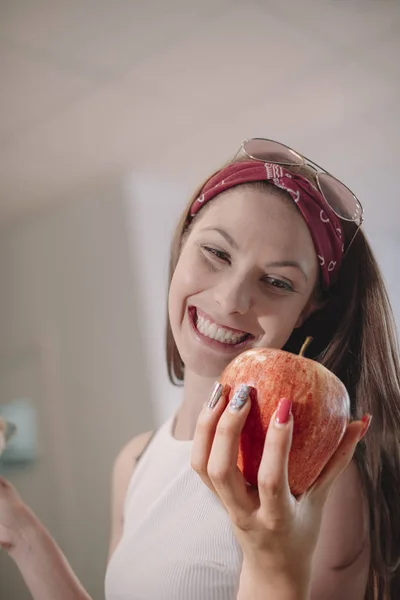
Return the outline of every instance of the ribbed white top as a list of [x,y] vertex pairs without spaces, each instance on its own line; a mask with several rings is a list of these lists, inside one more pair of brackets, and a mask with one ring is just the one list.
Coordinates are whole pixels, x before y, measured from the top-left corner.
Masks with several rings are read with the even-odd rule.
[[242,557],[241,549],[235,538],[226,512],[218,500],[204,484],[190,466],[190,457],[193,441],[178,441],[172,436],[173,416],[158,431],[140,460],[130,481],[125,502],[123,536],[109,563],[105,584],[107,600],[236,600]]

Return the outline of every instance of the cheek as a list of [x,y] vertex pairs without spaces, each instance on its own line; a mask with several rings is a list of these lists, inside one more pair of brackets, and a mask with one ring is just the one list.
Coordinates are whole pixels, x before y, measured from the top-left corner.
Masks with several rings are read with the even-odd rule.
[[187,301],[188,298],[198,293],[203,289],[204,281],[204,276],[196,263],[187,253],[183,253],[180,258],[174,272],[171,282],[168,299],[169,314],[171,322],[171,326],[178,324],[183,318]]
[[259,320],[264,333],[261,340],[261,346],[264,346],[276,348],[282,348],[293,331],[292,323],[278,314],[274,314]]
[[204,259],[192,248],[183,252],[179,260],[173,276],[173,283],[181,297],[188,297],[206,289],[208,285],[212,285],[212,274]]
[[306,306],[304,301],[299,302],[299,298],[288,298],[269,306],[269,311],[259,315],[259,322],[264,332],[265,332],[261,341],[261,345],[277,348],[282,348],[286,343],[296,326],[303,309]]
[[181,320],[181,316],[183,304],[184,292],[182,284],[179,279],[179,272],[175,269],[171,282],[169,290],[168,299],[168,309],[171,326],[173,330],[180,321]]

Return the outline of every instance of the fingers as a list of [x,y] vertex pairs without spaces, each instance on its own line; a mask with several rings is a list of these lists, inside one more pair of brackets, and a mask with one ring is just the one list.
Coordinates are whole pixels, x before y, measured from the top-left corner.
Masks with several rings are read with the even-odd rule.
[[322,504],[325,502],[328,495],[336,480],[349,464],[352,459],[356,447],[361,438],[365,435],[371,421],[371,417],[369,415],[361,421],[355,421],[349,424],[341,441],[338,448],[325,467],[315,483],[309,491],[308,496],[312,499]]
[[245,516],[250,511],[250,502],[247,484],[238,468],[237,463],[240,435],[251,405],[249,398],[250,388],[243,386],[234,392],[234,394],[227,408],[226,405],[227,395],[225,391],[222,395],[225,402],[220,399],[214,409],[204,408],[198,420],[196,429],[191,461],[191,465],[207,486],[219,496],[229,513],[234,514],[236,519],[240,520],[241,516]]
[[215,491],[208,474],[208,463],[218,421],[226,405],[228,391],[220,384],[216,383],[213,391],[208,402],[204,407],[198,418],[195,431],[192,451],[191,456],[191,466],[198,474],[203,481],[211,491]]
[[273,415],[269,424],[258,474],[258,489],[264,518],[268,518],[268,528],[275,529],[286,519],[288,507],[293,500],[290,491],[288,476],[288,463],[293,431],[293,418],[291,412],[291,401],[287,399],[281,399],[277,410]]

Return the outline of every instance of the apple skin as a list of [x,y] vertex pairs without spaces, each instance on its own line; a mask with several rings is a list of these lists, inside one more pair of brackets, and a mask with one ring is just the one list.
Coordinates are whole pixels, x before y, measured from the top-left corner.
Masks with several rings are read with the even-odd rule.
[[251,385],[251,407],[240,437],[238,460],[238,466],[248,483],[257,487],[257,475],[263,451],[266,433],[272,416],[282,398],[291,399],[294,424],[292,444],[289,459],[288,473],[290,489],[294,496],[299,496],[311,487],[339,445],[350,419],[350,400],[345,386],[332,372],[316,361],[281,350],[261,348],[247,350],[239,355],[224,369],[220,381],[223,385],[229,386],[229,400],[241,384]]

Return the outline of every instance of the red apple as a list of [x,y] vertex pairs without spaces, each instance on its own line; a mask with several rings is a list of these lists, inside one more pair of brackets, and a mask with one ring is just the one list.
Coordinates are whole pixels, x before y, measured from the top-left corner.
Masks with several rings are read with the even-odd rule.
[[259,348],[246,351],[236,357],[225,369],[220,379],[221,383],[230,387],[230,398],[241,384],[246,384],[254,388],[251,395],[251,407],[241,435],[238,459],[238,466],[247,481],[253,485],[257,485],[257,475],[263,451],[265,438],[271,417],[282,398],[289,398],[292,402],[292,409],[294,420],[293,438],[289,459],[289,482],[292,493],[297,496],[306,491],[315,481],[339,445],[350,418],[350,400],[345,386],[333,373],[316,361],[280,350]]

